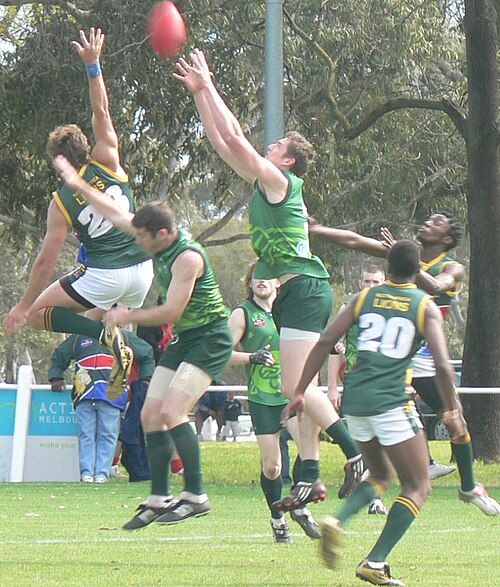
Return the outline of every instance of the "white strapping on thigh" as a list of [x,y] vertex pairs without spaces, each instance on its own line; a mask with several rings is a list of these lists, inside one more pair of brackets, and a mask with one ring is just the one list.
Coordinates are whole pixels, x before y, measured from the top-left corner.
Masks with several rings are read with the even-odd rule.
[[170,383],[170,387],[183,392],[192,398],[196,401],[200,398],[209,386],[212,380],[211,376],[200,368],[192,364],[186,362],[182,362],[177,369],[173,378]]
[[314,342],[318,341],[320,337],[320,333],[310,331],[287,327],[282,327],[280,330],[280,340],[297,340],[310,341]]

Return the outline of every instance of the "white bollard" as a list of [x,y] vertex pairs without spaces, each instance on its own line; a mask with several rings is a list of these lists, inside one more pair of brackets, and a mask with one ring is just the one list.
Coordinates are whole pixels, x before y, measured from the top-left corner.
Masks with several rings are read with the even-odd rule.
[[18,376],[18,384],[16,402],[14,430],[12,444],[12,454],[10,476],[10,482],[22,482],[24,477],[24,466],[31,402],[32,367],[27,365],[23,365],[19,367]]

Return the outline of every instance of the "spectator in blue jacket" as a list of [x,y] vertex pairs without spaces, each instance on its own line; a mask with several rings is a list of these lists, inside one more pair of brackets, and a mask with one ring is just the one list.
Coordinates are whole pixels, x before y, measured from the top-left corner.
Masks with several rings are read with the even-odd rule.
[[[127,387],[115,393],[108,386],[108,381],[114,362],[113,356],[94,339],[80,335],[72,334],[57,347],[52,355],[49,375],[52,391],[62,391],[65,387],[64,373],[73,359],[75,363],[75,378],[72,394],[73,402],[77,419],[80,462],[80,480],[86,483],[104,483],[108,481],[119,434],[121,417],[127,401]],[[132,333],[126,332],[127,344],[132,347],[139,370],[139,380],[150,380],[155,367],[152,347]]]

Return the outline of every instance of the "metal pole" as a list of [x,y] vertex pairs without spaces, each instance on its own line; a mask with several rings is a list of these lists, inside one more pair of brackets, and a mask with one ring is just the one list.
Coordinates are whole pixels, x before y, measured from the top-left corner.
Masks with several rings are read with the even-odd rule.
[[283,96],[283,29],[282,25],[283,17],[283,0],[266,0],[265,33],[265,82],[264,137],[265,147],[283,137],[284,131]]

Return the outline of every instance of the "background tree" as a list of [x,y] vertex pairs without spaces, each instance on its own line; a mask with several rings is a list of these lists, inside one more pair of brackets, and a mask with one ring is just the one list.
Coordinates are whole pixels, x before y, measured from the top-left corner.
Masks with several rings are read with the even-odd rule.
[[[303,132],[317,147],[319,160],[307,180],[307,202],[313,213],[329,225],[346,226],[376,237],[382,223],[391,227],[398,236],[409,236],[431,210],[452,209],[466,222],[468,214],[473,238],[471,265],[471,299],[464,367],[464,384],[496,385],[500,382],[499,332],[494,305],[496,280],[487,269],[498,254],[498,156],[496,78],[498,70],[495,54],[498,41],[494,0],[466,0],[465,7],[461,0],[432,0],[415,4],[414,0],[347,0],[341,4],[327,0],[285,0],[285,94],[286,126]],[[144,201],[159,196],[168,198],[182,221],[200,228],[201,239],[221,241],[214,230],[242,212],[249,190],[218,160],[204,138],[193,103],[181,85],[172,81],[173,63],[154,57],[147,43],[145,21],[152,3],[143,0],[47,1],[31,3],[6,1],[0,33],[14,50],[2,54],[0,65],[0,138],[7,147],[0,155],[1,210],[19,228],[28,206],[40,218],[57,179],[45,160],[44,146],[48,132],[59,123],[76,122],[90,132],[90,119],[85,76],[69,45],[80,27],[101,26],[107,33],[104,68],[125,165],[131,170],[135,193]],[[262,145],[264,3],[233,0],[178,0],[190,33],[189,47],[200,46],[206,51],[219,87],[256,146]],[[496,460],[500,455],[497,399],[474,396],[469,410],[478,456]],[[338,284],[350,277],[353,255],[315,242]],[[14,233],[22,247],[26,239],[20,229]]]

